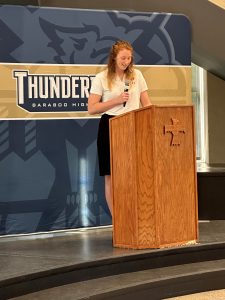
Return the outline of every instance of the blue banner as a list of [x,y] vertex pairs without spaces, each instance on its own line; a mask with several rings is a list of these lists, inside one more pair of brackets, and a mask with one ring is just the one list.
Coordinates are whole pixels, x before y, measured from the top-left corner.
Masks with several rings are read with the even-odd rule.
[[[24,117],[19,120],[3,118],[12,108],[12,99],[14,95],[10,88],[3,87],[0,91],[0,111],[1,115],[0,128],[0,235],[49,231],[54,230],[105,225],[111,224],[111,217],[105,201],[103,179],[98,174],[98,161],[96,151],[96,139],[99,120],[86,117],[80,118],[60,119],[52,117],[32,119]],[[133,46],[135,50],[135,61],[136,65],[167,66],[191,66],[191,34],[189,21],[185,16],[162,13],[146,13],[44,8],[2,5],[0,9],[0,36],[1,40],[0,55],[0,63],[47,64],[74,65],[99,65],[106,64],[109,50],[116,40],[121,39],[128,40]],[[77,90],[72,94],[67,94],[69,89],[65,88],[66,84],[70,85],[77,84],[71,76],[64,76],[63,82],[60,78],[60,90],[51,88],[49,76],[40,74],[36,75],[27,73],[22,78],[21,84],[27,92],[18,104],[20,108],[30,113],[72,111],[70,106],[58,107],[51,106],[43,108],[37,106],[46,95],[40,94],[32,84],[36,81],[46,86],[45,94],[53,95],[59,103],[63,93],[69,101],[75,95],[81,95],[81,91]],[[90,76],[82,75],[75,80],[83,80],[83,84],[90,86]],[[35,103],[26,101],[30,95],[37,95]],[[14,75],[15,81],[20,79],[20,70],[15,70]],[[78,105],[74,110],[87,110]],[[184,81],[184,76],[179,72],[178,77]],[[30,94],[28,87],[31,83]]]

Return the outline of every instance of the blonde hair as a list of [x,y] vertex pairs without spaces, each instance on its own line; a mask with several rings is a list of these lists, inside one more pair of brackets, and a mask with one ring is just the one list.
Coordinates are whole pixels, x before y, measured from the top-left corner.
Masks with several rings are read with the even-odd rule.
[[116,64],[115,60],[119,52],[120,51],[124,49],[131,51],[131,61],[129,65],[125,71],[124,70],[125,76],[125,78],[130,80],[133,79],[134,70],[133,61],[133,48],[129,42],[122,40],[118,40],[112,47],[109,56],[108,64],[107,69],[107,80],[109,89],[111,89],[113,82],[115,78]]

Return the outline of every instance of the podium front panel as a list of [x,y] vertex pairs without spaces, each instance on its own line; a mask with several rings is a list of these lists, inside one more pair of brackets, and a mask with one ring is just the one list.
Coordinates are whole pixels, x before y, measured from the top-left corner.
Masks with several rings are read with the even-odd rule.
[[113,207],[113,236],[114,246],[138,249],[147,248],[159,248],[195,242],[198,238],[197,191],[195,145],[194,117],[193,106],[153,106],[141,109],[110,119],[111,166]]
[[193,106],[185,107],[157,107],[155,113],[155,151],[154,156],[156,169],[155,170],[155,185],[156,211],[158,220],[157,224],[157,228],[160,241],[160,245],[167,245],[186,242],[197,239],[197,214],[196,169],[195,144]]

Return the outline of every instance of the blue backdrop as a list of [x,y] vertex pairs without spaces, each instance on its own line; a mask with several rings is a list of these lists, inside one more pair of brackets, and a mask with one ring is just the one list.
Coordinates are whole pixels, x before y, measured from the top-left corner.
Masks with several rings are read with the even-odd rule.
[[[35,232],[82,227],[106,225],[111,224],[111,217],[105,202],[102,178],[98,176],[98,165],[96,151],[96,138],[98,123],[98,119],[51,119],[47,120],[0,120],[0,235]],[[0,10],[0,62],[15,63],[82,64],[105,64],[111,46],[117,39],[124,39],[131,42],[135,50],[135,63],[145,65],[191,65],[190,34],[190,24],[186,16],[166,14],[102,11],[43,8],[1,5]]]

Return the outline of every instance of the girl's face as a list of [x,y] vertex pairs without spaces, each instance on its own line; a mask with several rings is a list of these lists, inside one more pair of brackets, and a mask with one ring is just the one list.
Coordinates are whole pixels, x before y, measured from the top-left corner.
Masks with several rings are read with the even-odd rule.
[[115,59],[116,66],[116,70],[119,71],[125,71],[131,62],[132,58],[132,52],[130,50],[126,49],[123,49],[119,51]]

